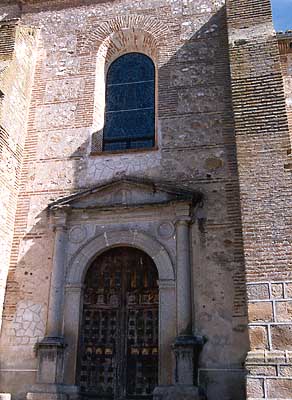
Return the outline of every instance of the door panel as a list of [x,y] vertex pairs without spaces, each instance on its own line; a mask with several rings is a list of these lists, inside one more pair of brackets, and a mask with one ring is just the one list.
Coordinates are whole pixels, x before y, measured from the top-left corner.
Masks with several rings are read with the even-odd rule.
[[157,271],[155,265],[150,257],[139,250],[130,248],[114,248],[100,256],[90,267],[85,280],[84,298],[79,350],[79,356],[77,380],[85,397],[93,397],[103,399],[144,399],[151,398],[153,390],[157,384],[158,370],[158,302]]

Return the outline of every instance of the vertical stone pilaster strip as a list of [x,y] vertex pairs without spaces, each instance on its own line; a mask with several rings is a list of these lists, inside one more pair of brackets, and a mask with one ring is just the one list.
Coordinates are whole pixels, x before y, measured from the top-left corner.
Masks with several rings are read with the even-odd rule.
[[66,213],[62,210],[54,211],[53,222],[53,227],[55,231],[55,238],[53,258],[53,266],[51,280],[47,327],[47,337],[62,337],[63,306],[64,294],[64,273],[67,244]]
[[83,295],[83,285],[79,283],[79,284],[71,284],[66,285],[65,289],[64,310],[64,337],[66,341],[66,346],[64,368],[64,384],[75,385],[76,377],[77,360],[78,352],[79,328],[80,324],[81,310],[81,299]]

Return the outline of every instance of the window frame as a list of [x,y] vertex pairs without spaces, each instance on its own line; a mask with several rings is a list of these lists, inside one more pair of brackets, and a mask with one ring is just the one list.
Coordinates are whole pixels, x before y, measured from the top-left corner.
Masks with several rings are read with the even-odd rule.
[[[106,104],[106,100],[107,78],[109,70],[112,64],[119,58],[125,55],[130,54],[141,54],[147,57],[152,61],[154,69],[154,146],[150,147],[127,149],[107,150],[103,150],[104,132],[104,128],[92,134],[91,143],[91,150],[90,155],[95,156],[114,154],[138,153],[142,153],[155,151],[159,149],[158,142],[158,102],[158,76],[157,65],[154,59],[150,55],[143,51],[126,51],[118,54],[114,57],[111,58],[110,62],[107,63],[104,72],[104,124],[105,122]],[[98,144],[93,146],[93,140]],[[92,147],[99,147],[97,151]]]

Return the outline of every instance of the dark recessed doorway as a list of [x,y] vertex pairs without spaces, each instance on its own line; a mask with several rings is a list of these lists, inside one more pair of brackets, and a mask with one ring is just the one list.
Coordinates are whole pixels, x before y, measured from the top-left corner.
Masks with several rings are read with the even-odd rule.
[[146,254],[138,249],[127,247],[118,247],[105,252],[96,259],[89,268],[85,280],[82,317],[79,345],[77,379],[83,398],[114,399],[151,399],[153,391],[158,382],[158,275],[156,267],[152,259]]

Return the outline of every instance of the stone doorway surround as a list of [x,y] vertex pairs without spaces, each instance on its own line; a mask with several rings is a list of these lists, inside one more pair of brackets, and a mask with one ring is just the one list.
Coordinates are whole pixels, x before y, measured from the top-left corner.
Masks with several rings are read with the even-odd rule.
[[27,395],[27,399],[53,399],[78,398],[78,388],[76,384],[76,370],[82,299],[83,284],[86,273],[92,261],[100,254],[113,247],[122,246],[132,247],[142,250],[152,258],[158,270],[159,282],[159,370],[158,375],[159,385],[153,396],[158,399],[171,396],[196,399],[198,395],[193,380],[193,367],[194,349],[202,346],[203,340],[192,333],[192,290],[191,285],[190,230],[194,209],[202,200],[201,194],[165,184],[133,178],[121,178],[55,201],[48,206],[52,227],[55,232],[55,240],[46,336],[38,347],[38,366],[37,383]]

